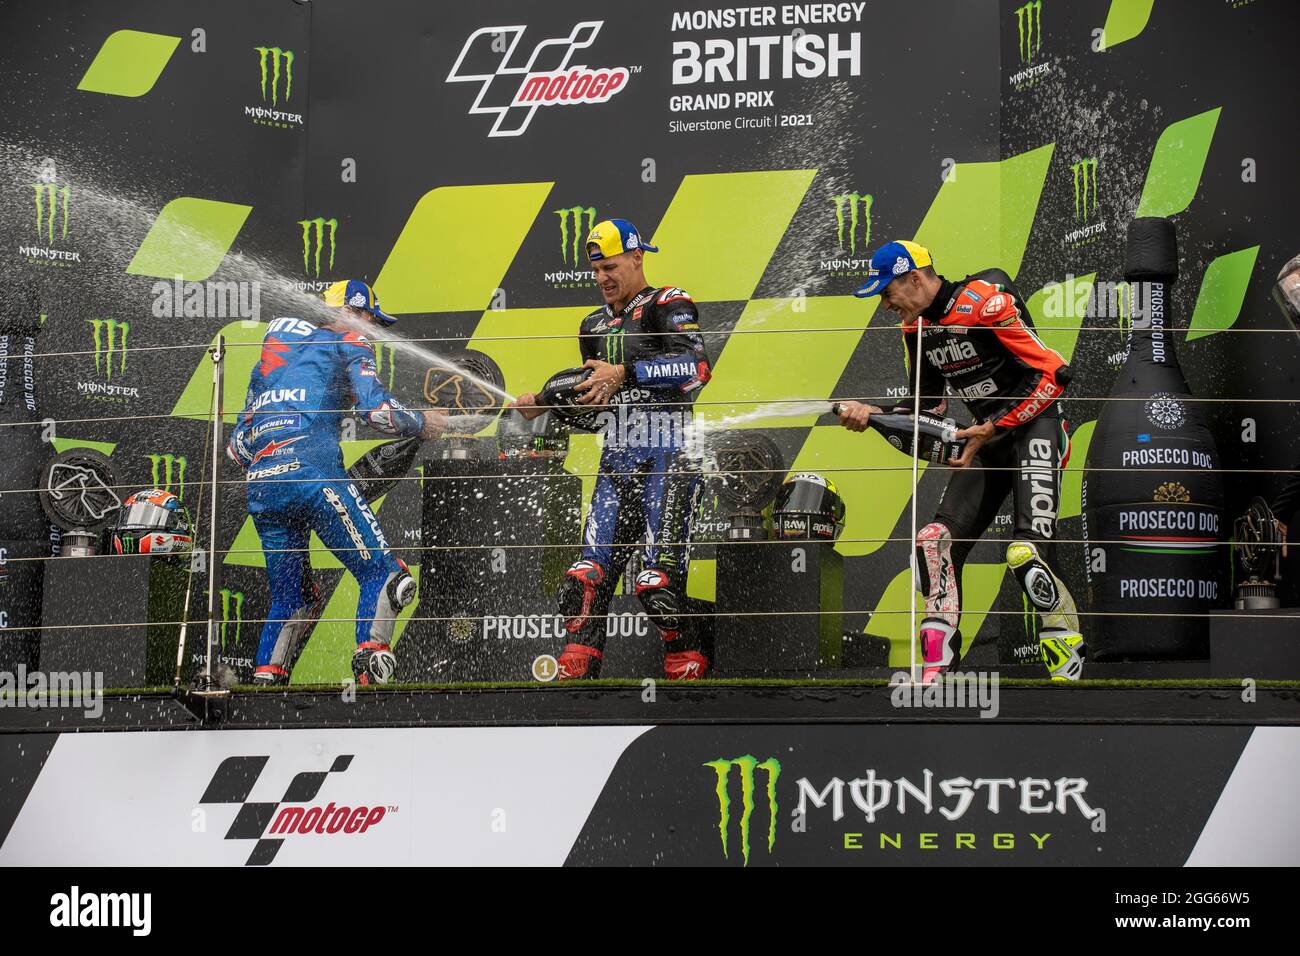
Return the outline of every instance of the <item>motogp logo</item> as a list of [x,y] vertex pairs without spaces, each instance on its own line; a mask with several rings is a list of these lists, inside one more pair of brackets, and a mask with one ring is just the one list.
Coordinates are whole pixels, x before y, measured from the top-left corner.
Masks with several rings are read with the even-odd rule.
[[[576,52],[591,46],[603,25],[603,21],[584,21],[577,24],[567,38],[544,40],[533,47],[526,61],[521,63],[523,55],[518,50],[526,25],[488,27],[477,29],[466,41],[445,82],[476,82],[481,86],[469,111],[470,115],[488,114],[497,116],[488,137],[518,136],[524,134],[539,106],[574,105],[606,102],[626,85],[630,72],[626,67],[589,68],[584,65],[570,65]],[[505,78],[503,83],[493,85],[498,78]]]

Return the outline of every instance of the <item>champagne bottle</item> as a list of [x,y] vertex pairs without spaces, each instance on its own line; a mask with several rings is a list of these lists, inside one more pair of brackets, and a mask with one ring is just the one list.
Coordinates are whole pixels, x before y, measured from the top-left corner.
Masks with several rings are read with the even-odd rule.
[[[951,458],[959,458],[966,444],[965,439],[956,439],[956,433],[961,427],[953,420],[925,412],[919,413],[919,424],[912,414],[904,412],[871,413],[868,424],[885,438],[892,446],[906,454],[914,454],[918,459],[935,464],[944,464]],[[832,413],[838,416],[841,408],[840,403],[832,403]],[[917,444],[913,444],[914,428],[919,433]]]
[[1133,295],[1127,357],[1098,420],[1085,465],[1083,484],[1083,534],[1090,600],[1084,611],[1119,613],[1085,619],[1091,658],[1098,660],[1196,659],[1208,657],[1208,618],[1202,615],[1226,602],[1227,549],[1221,546],[1224,493],[1219,459],[1201,404],[1194,401],[1177,358],[1169,306],[1171,288],[1178,276],[1175,226],[1169,219],[1143,218],[1129,224],[1126,272]]
[[357,484],[359,491],[368,503],[373,502],[393,488],[410,469],[423,443],[421,436],[411,436],[386,442],[369,450],[348,469],[347,476]]

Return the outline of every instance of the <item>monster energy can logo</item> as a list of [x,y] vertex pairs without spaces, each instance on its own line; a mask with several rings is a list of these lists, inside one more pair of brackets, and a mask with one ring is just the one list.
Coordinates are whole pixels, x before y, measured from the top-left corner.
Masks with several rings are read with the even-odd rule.
[[[1097,158],[1086,158],[1072,164],[1075,210],[1076,218],[1086,222],[1091,214],[1095,214],[1097,205]],[[1091,184],[1091,203],[1089,199],[1089,188]]]
[[175,493],[177,498],[183,500],[187,459],[183,456],[178,456],[171,454],[151,454],[147,456],[151,463],[151,477],[154,487]]
[[[56,224],[61,226],[60,238],[67,238],[70,201],[70,187],[65,185],[61,187],[55,182],[32,184],[35,191],[36,232],[42,239],[48,234],[48,241],[52,244],[55,240]],[[63,203],[60,211],[60,197]]]
[[221,603],[220,643],[223,653],[226,649],[229,627],[232,619],[231,612],[233,607],[234,636],[233,645],[237,647],[240,643],[242,624],[242,608],[244,601],[244,594],[240,591],[233,591],[227,588],[220,589]]
[[1020,59],[1022,63],[1032,63],[1033,57],[1041,48],[1042,40],[1041,14],[1042,0],[1032,0],[1016,10]]
[[834,204],[837,227],[837,243],[842,251],[845,247],[845,209],[847,205],[849,249],[850,254],[856,254],[859,215],[859,205],[861,205],[863,229],[862,242],[865,251],[870,242],[871,230],[871,208],[873,201],[873,195],[853,192],[830,197]]
[[767,776],[765,789],[769,812],[767,847],[769,854],[774,850],[778,812],[776,783],[781,771],[781,763],[774,757],[760,762],[750,754],[735,758],[708,761],[703,765],[713,768],[717,775],[716,791],[719,803],[719,827],[724,857],[729,859],[729,833],[731,814],[731,800],[728,790],[731,767],[737,767],[740,772],[741,802],[740,833],[743,861],[747,867],[750,854],[749,828],[755,805],[755,769],[764,770]]
[[278,105],[279,99],[279,86],[281,74],[281,65],[283,61],[285,81],[284,99],[286,103],[291,95],[292,81],[292,68],[295,54],[290,50],[283,50],[277,47],[263,47],[259,46],[254,48],[259,55],[261,97],[263,101],[268,100],[268,59],[271,67],[270,78],[270,100],[273,106]]
[[[333,271],[336,248],[336,233],[338,226],[338,219],[327,219],[319,218],[297,221],[302,230],[303,265],[305,273],[312,274],[314,266],[314,275],[319,279],[321,270],[321,259],[326,233],[328,233],[329,256],[328,261],[329,270]],[[314,257],[312,252],[314,244]]]
[[119,354],[118,375],[125,371],[127,360],[127,342],[130,324],[110,319],[107,320],[87,320],[92,327],[94,348],[94,360],[96,372],[104,376],[105,381],[111,382],[113,375],[114,352]]
[[[577,206],[554,211],[560,220],[561,244],[562,260],[575,266],[580,262],[580,255],[583,247],[582,240],[594,227],[596,212],[594,207]],[[570,242],[570,217],[573,224],[573,236]],[[583,219],[585,215],[587,228],[583,229]]]
[[375,357],[375,368],[377,379],[383,379],[386,371],[387,386],[389,390],[393,389],[395,366],[395,358],[392,346],[381,342],[373,342]]

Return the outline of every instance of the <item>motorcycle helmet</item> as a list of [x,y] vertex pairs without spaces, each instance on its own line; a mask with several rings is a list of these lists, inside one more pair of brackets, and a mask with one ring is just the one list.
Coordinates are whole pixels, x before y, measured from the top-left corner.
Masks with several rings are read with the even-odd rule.
[[781,539],[835,540],[842,530],[846,509],[833,481],[814,473],[798,473],[788,477],[779,489],[773,511],[773,523],[776,536]]
[[188,510],[183,507],[175,494],[162,489],[153,488],[137,492],[129,496],[122,504],[112,538],[114,551],[118,555],[130,554],[170,555],[191,553],[194,546],[192,523]]

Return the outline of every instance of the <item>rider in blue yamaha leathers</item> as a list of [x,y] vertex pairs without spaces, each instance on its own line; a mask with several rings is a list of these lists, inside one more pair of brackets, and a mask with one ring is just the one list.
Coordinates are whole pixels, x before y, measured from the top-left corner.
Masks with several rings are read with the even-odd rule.
[[377,383],[374,350],[364,336],[343,323],[343,319],[389,326],[397,320],[381,311],[373,290],[360,280],[337,282],[325,291],[325,304],[343,309],[338,320],[322,327],[298,318],[279,318],[269,325],[258,364],[253,368],[245,408],[231,436],[228,452],[247,471],[248,505],[266,555],[272,604],[260,636],[254,682],[285,685],[324,602],[310,575],[308,548],[312,530],[360,583],[353,671],[361,684],[387,683],[397,666],[390,645],[396,615],[415,598],[416,583],[403,562],[392,554],[370,506],[344,472],[339,427],[349,409],[382,433],[431,438],[441,433],[445,420],[441,413],[409,411]]
[[[581,354],[593,374],[576,388],[583,404],[617,410],[601,412],[611,427],[602,427],[604,445],[585,530],[582,557],[567,572],[558,599],[570,640],[559,659],[559,680],[599,676],[610,598],[630,556],[638,546],[642,548],[642,569],[635,580],[635,593],[664,640],[666,675],[672,679],[699,679],[710,666],[693,629],[682,626],[688,569],[690,520],[699,488],[699,470],[688,450],[692,403],[711,373],[695,304],[681,289],[649,287],[643,271],[643,252],[656,252],[627,220],[615,219],[598,223],[587,238],[587,251],[606,304],[583,319],[579,330]],[[538,396],[529,392],[512,404],[528,419],[543,413]]]

